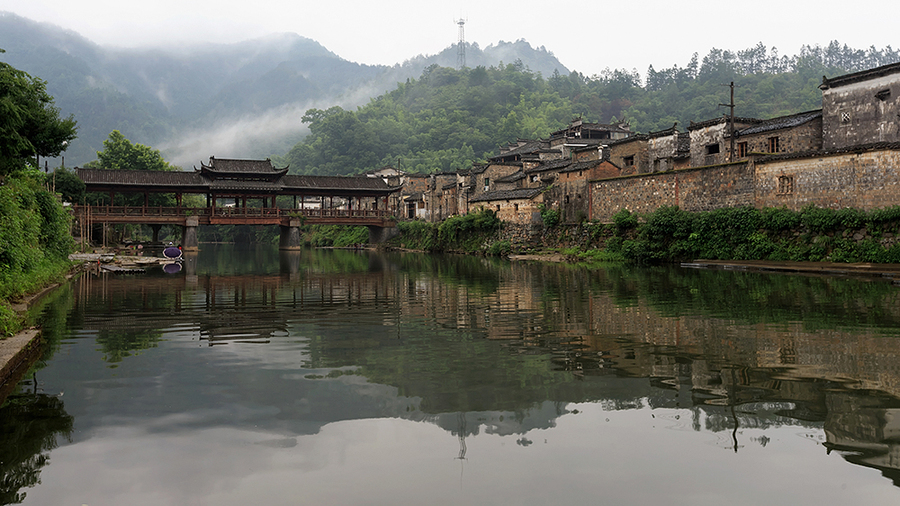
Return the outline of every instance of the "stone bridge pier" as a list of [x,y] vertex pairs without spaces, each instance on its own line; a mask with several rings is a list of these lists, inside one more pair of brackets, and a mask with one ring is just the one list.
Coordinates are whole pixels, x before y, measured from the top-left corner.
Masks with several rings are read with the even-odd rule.
[[192,252],[199,251],[199,242],[197,232],[199,225],[199,218],[196,216],[188,216],[185,220],[185,226],[183,227],[182,242],[182,250]]
[[299,219],[290,219],[287,226],[281,225],[280,230],[279,249],[285,251],[294,251],[302,249],[302,244],[300,231],[303,221]]

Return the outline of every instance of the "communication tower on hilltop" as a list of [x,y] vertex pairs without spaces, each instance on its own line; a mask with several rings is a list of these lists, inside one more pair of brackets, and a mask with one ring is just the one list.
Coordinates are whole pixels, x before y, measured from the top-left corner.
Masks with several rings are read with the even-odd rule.
[[466,20],[462,18],[454,21],[459,25],[458,36],[458,43],[457,66],[458,69],[463,69],[466,65],[466,48],[464,31],[464,27]]

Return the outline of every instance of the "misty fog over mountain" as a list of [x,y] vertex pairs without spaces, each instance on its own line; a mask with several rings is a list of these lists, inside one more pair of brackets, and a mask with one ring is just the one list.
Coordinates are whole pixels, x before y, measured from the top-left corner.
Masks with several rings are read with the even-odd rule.
[[[347,61],[315,41],[290,32],[237,43],[198,45],[172,50],[150,49],[124,49],[100,46],[74,32],[7,13],[0,13],[0,48],[5,50],[0,59],[45,81],[63,117],[73,114],[78,123],[78,137],[65,153],[66,166],[82,165],[94,159],[111,130],[120,130],[129,140],[159,149],[171,163],[187,169],[210,156],[256,158],[285,153],[307,133],[300,118],[309,108],[327,108],[337,105],[351,110],[410,78],[418,78],[428,65],[456,67],[458,46],[450,39],[447,48],[437,55],[417,55],[393,66],[370,66]],[[521,40],[482,47],[467,43],[465,60],[468,67],[500,65],[520,60],[529,70],[546,76],[570,73],[551,52]]]

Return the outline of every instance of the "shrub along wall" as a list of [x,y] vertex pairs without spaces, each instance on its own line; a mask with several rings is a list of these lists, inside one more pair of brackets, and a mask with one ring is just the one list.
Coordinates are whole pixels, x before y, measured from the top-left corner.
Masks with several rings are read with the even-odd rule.
[[45,176],[37,171],[23,171],[7,177],[0,182],[0,337],[11,335],[19,330],[20,323],[15,315],[5,304],[8,300],[14,299],[38,289],[60,278],[68,271],[70,264],[67,258],[75,245],[70,233],[70,219],[55,196],[45,189]]
[[673,206],[666,206],[645,217],[645,221],[633,228],[630,237],[614,244],[627,259],[639,262],[671,262],[700,259],[900,263],[900,206],[866,212],[853,209],[834,210],[809,206],[799,211],[782,208],[757,209],[750,207],[721,209],[709,212],[688,212]]

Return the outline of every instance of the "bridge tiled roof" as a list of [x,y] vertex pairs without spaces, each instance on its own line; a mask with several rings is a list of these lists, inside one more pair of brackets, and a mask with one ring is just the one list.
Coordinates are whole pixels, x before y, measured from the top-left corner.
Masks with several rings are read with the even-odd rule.
[[210,157],[208,165],[200,163],[202,168],[209,169],[219,173],[245,173],[268,174],[272,175],[285,173],[288,168],[280,169],[275,169],[270,159],[261,160],[241,159],[227,159]]
[[199,172],[166,171],[128,170],[119,170],[84,168],[76,168],[76,175],[87,185],[106,185],[111,184],[133,186],[137,187],[174,186],[204,188],[208,183]]
[[204,171],[196,170],[192,172],[174,171],[111,170],[106,169],[76,168],[76,174],[85,182],[87,191],[149,192],[170,193],[174,192],[199,193],[227,192],[277,194],[307,194],[318,193],[326,195],[382,195],[399,189],[389,186],[383,179],[360,176],[326,176],[286,175],[275,173],[273,177],[258,178],[247,172],[231,171],[232,174],[243,174],[247,177],[217,178]]

